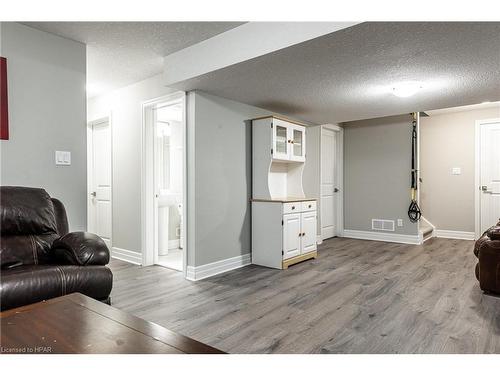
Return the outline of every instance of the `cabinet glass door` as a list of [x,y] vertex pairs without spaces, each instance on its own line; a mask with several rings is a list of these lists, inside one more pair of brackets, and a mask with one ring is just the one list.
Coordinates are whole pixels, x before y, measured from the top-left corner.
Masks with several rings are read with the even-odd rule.
[[274,144],[274,158],[283,159],[288,159],[288,144],[287,131],[288,133],[287,127],[279,125],[275,125]]
[[291,159],[297,161],[305,161],[305,128],[301,127],[292,127],[292,148]]

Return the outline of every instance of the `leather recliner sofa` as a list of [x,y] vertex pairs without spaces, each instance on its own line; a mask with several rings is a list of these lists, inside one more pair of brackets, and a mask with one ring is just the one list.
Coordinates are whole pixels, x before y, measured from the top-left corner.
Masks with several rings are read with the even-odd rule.
[[475,271],[476,277],[480,284],[480,288],[484,291],[489,293],[500,294],[500,220],[496,225],[487,230],[476,242],[474,248],[474,253],[479,261],[476,266]]
[[109,251],[103,240],[95,234],[80,232],[68,233],[68,222],[64,206],[59,200],[50,197],[45,190],[36,188],[1,186],[0,191],[0,223],[1,227],[0,252],[1,269],[0,274],[0,310],[5,310],[75,292],[79,292],[100,301],[110,303],[109,296],[112,288],[113,276],[111,270],[105,266],[109,261]]

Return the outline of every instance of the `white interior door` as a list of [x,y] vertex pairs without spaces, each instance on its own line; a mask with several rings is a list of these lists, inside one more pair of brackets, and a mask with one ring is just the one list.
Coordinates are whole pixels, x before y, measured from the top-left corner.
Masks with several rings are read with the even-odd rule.
[[316,211],[302,213],[301,223],[302,231],[302,249],[301,253],[308,253],[317,249],[317,241],[316,237],[317,229],[317,215]]
[[486,124],[481,126],[480,152],[480,183],[481,187],[480,196],[480,227],[482,233],[490,227],[497,223],[500,217],[500,119],[498,122]]
[[337,132],[331,129],[323,128],[321,131],[321,192],[320,201],[321,223],[321,233],[322,239],[326,239],[335,236],[337,230],[335,221],[336,215],[336,194],[338,190],[337,187],[336,174],[336,142]]
[[295,256],[300,255],[301,249],[301,235],[301,214],[288,214],[283,216],[284,220],[283,227],[283,259],[287,259]]
[[90,226],[89,230],[95,233],[101,237],[111,250],[112,232],[112,161],[111,138],[111,129],[109,119],[92,122],[89,127],[91,140],[90,155],[90,200]]

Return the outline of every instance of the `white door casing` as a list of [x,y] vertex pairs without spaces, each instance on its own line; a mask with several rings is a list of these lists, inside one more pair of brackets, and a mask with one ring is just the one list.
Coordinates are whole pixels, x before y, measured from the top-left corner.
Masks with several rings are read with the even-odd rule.
[[143,115],[142,124],[142,148],[141,153],[142,157],[141,180],[141,215],[142,251],[143,255],[142,264],[146,266],[157,263],[157,236],[155,225],[157,221],[157,202],[155,184],[154,161],[155,157],[154,152],[154,140],[155,108],[159,105],[167,105],[175,103],[179,103],[183,106],[182,127],[182,147],[183,151],[182,162],[182,193],[183,201],[182,212],[183,248],[183,274],[186,278],[187,266],[187,252],[189,251],[187,239],[188,231],[188,226],[185,224],[188,222],[187,211],[188,204],[187,183],[187,155],[188,151],[187,144],[186,101],[186,92],[177,92],[165,96],[146,101],[142,103],[142,111]]
[[88,126],[89,155],[88,159],[89,193],[89,211],[88,230],[100,236],[111,250],[112,243],[112,135],[110,117],[90,122]]
[[317,250],[317,238],[316,234],[317,228],[317,215],[316,211],[309,211],[301,214],[301,226],[302,230],[301,243],[301,254],[308,253]]
[[333,237],[337,235],[336,220],[337,202],[335,189],[338,189],[336,178],[337,174],[336,167],[336,155],[337,131],[327,128],[322,128],[321,133],[321,182],[320,187],[321,227],[321,238],[325,239]]
[[300,255],[301,251],[301,213],[295,214],[288,214],[283,216],[283,259],[287,259],[296,256]]
[[480,212],[479,223],[480,233],[482,233],[490,227],[497,223],[500,217],[500,118],[495,122],[483,123],[480,125],[479,176],[479,208]]

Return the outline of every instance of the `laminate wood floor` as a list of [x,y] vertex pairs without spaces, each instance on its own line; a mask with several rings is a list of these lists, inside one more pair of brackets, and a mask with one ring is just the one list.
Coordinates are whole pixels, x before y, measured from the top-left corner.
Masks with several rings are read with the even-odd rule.
[[500,353],[500,298],[483,294],[474,275],[476,260],[472,252],[473,241],[432,239],[420,246],[339,238],[326,241],[320,246],[318,259],[306,261],[282,271],[252,265],[198,282],[184,280],[181,273],[156,266],[142,267],[115,260],[110,263],[115,277],[111,301],[115,307],[230,353]]

